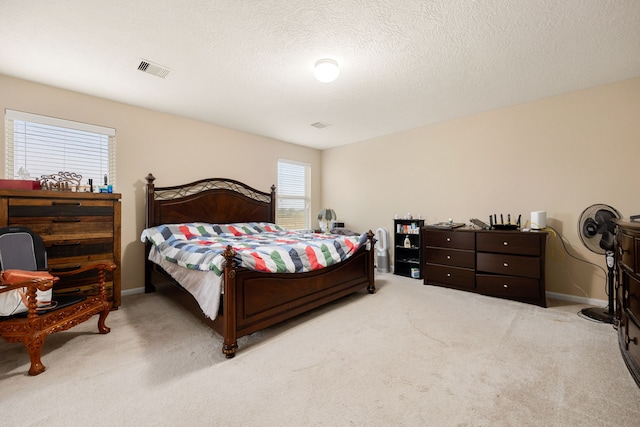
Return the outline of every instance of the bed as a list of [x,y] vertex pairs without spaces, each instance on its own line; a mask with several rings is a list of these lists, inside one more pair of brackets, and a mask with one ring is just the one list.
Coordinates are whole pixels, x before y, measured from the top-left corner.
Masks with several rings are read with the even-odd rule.
[[[238,349],[238,338],[248,335],[309,311],[365,288],[371,295],[376,291],[374,279],[374,237],[370,229],[362,238],[366,239],[345,259],[325,267],[298,273],[269,272],[254,270],[245,266],[232,245],[227,245],[222,253],[221,272],[193,270],[166,260],[144,234],[150,229],[175,224],[203,229],[205,224],[252,224],[246,228],[256,229],[265,224],[275,224],[276,212],[275,185],[267,192],[260,191],[233,179],[211,178],[169,187],[154,186],[155,177],[150,173],[146,178],[146,227],[142,237],[146,241],[145,262],[145,292],[155,292],[154,277],[159,274],[188,291],[199,304],[205,316],[213,320],[213,329],[223,337],[222,351],[228,359],[234,357]],[[209,292],[219,273],[220,289]]]

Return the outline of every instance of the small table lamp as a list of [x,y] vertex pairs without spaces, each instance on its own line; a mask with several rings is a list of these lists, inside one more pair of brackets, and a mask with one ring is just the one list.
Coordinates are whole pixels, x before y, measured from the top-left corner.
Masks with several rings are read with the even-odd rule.
[[322,233],[328,233],[330,229],[329,225],[337,219],[336,214],[334,210],[329,208],[324,208],[319,211],[318,215],[319,227]]

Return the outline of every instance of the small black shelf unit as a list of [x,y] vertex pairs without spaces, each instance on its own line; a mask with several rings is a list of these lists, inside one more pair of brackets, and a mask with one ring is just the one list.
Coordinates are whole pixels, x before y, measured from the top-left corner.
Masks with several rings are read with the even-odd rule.
[[[424,225],[424,220],[420,219],[394,219],[394,274],[421,279],[422,277],[421,265],[423,264],[422,254],[421,229]],[[411,247],[406,248],[404,242],[407,237],[411,243]]]

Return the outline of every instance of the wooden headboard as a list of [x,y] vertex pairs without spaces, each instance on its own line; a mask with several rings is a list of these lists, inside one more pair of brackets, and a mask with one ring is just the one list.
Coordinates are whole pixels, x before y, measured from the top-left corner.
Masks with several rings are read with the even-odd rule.
[[275,186],[271,186],[270,193],[260,191],[235,180],[222,178],[212,178],[199,180],[191,183],[168,187],[154,187],[155,178],[150,172],[146,179],[146,227],[151,227],[163,224],[198,222],[216,223],[253,222],[270,222],[275,223],[276,215],[276,205]]

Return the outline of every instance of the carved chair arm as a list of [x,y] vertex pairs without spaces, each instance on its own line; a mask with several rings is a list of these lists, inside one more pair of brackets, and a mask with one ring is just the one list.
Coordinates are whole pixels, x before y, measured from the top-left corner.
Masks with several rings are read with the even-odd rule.
[[33,287],[33,288],[41,291],[45,291],[51,288],[59,279],[46,272],[40,271],[33,271],[13,269],[8,269],[0,272],[0,285],[4,287],[0,289],[0,293],[6,292],[17,289]]
[[59,278],[55,278],[53,279],[37,279],[29,280],[24,282],[11,284],[6,284],[0,281],[0,293],[11,291],[17,289],[28,288],[32,287],[36,289],[41,291],[45,291],[53,287],[53,285]]
[[37,290],[44,291],[52,288],[55,282],[60,279],[51,275],[47,272],[39,271],[32,271],[12,269],[2,271],[0,275],[0,285],[5,286],[0,289],[0,293],[18,289],[26,288],[26,305],[29,319],[34,319],[38,317],[38,313]]

